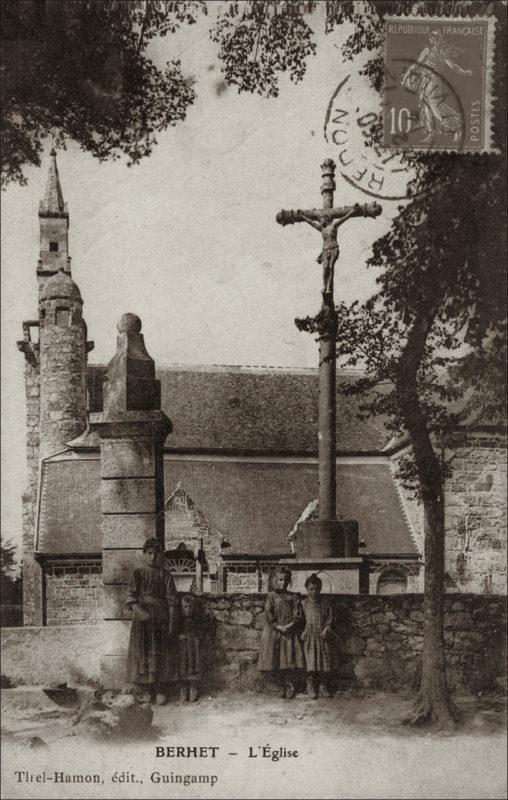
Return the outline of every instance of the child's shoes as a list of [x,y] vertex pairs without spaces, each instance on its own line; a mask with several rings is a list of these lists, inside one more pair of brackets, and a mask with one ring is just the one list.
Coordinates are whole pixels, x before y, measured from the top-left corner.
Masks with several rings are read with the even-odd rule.
[[292,699],[295,697],[296,693],[295,687],[292,683],[288,681],[285,685],[285,695],[286,699]]

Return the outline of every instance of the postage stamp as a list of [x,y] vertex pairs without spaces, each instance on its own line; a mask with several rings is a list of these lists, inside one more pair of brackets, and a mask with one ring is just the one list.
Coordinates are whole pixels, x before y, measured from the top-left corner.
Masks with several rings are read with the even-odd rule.
[[440,150],[478,152],[491,150],[491,98],[490,83],[493,59],[494,21],[492,17],[459,18],[441,17],[399,17],[385,18],[385,80],[383,100],[383,142],[386,147],[401,150]]

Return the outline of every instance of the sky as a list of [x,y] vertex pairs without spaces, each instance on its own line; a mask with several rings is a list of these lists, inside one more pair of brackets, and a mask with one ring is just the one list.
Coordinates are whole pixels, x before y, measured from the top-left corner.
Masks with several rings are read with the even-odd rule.
[[[128,169],[126,159],[100,163],[72,142],[57,157],[61,182],[70,217],[69,243],[73,277],[81,289],[89,338],[96,342],[88,362],[105,364],[115,352],[117,319],[127,310],[140,316],[147,349],[157,364],[218,364],[316,367],[318,349],[313,337],[296,329],[293,318],[316,313],[320,304],[321,268],[316,262],[321,242],[319,234],[305,224],[281,227],[274,220],[279,209],[320,207],[321,164],[324,158],[338,158],[341,149],[322,133],[328,105],[338,86],[349,75],[348,94],[366,113],[379,110],[379,99],[357,72],[364,59],[344,63],[340,53],[344,30],[324,36],[322,15],[318,12],[311,22],[316,31],[317,55],[309,59],[306,76],[298,85],[282,79],[279,97],[270,99],[238,93],[234,87],[217,92],[221,77],[214,45],[207,36],[210,17],[152,44],[151,55],[160,66],[169,58],[181,57],[183,74],[195,76],[197,97],[184,122],[160,135],[151,157]],[[47,142],[40,168],[27,168],[28,186],[10,186],[2,197],[2,524],[4,538],[21,539],[21,496],[25,479],[25,434],[23,356],[15,346],[22,337],[22,321],[37,316],[36,268],[39,251],[38,203],[44,192],[51,142]],[[340,259],[336,269],[336,300],[365,300],[375,289],[376,271],[365,267],[373,242],[387,231],[401,201],[382,200],[383,214],[376,219],[352,219],[340,229]],[[371,202],[372,198],[337,175],[336,205]],[[407,175],[397,178],[403,195]]]

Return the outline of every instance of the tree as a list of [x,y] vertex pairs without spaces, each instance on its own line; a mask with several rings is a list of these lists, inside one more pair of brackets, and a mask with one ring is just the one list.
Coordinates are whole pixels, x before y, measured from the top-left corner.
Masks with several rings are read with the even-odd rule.
[[0,537],[0,564],[1,586],[1,595],[2,603],[6,604],[21,603],[21,580],[17,574],[17,568],[15,559],[16,553],[16,549],[11,540],[2,540]]
[[148,2],[123,2],[108,0],[67,2],[60,0],[7,0],[2,5],[2,150],[3,156],[2,181],[5,186],[12,180],[23,183],[23,166],[28,163],[39,165],[43,139],[53,134],[57,146],[72,138],[100,160],[126,153],[131,164],[150,154],[159,132],[183,119],[194,98],[191,80],[184,78],[179,61],[170,61],[163,70],[158,69],[146,54],[147,44],[156,36],[163,36],[183,23],[193,23],[201,3],[188,1],[182,8],[176,3]]
[[[425,543],[424,637],[420,688],[411,722],[431,722],[440,727],[453,727],[455,714],[446,683],[443,629],[444,561],[444,513],[443,482],[447,472],[432,441],[434,431],[442,437],[462,420],[474,421],[473,412],[489,413],[491,419],[503,415],[506,392],[506,292],[505,251],[506,207],[504,189],[506,182],[505,153],[473,156],[428,153],[407,158],[416,170],[412,202],[400,211],[388,234],[374,244],[369,265],[383,269],[378,278],[379,290],[365,305],[338,306],[337,351],[347,366],[362,364],[366,375],[348,390],[364,394],[363,411],[368,414],[384,414],[394,432],[409,434],[413,455],[400,463],[400,478],[418,493],[424,507]],[[362,19],[347,45],[351,54],[361,45],[378,47],[380,22]],[[506,97],[505,60],[502,46],[498,47],[497,96]],[[319,317],[296,321],[299,328],[325,335],[324,321]],[[375,57],[365,71],[377,82],[379,63]],[[500,43],[504,42],[505,12],[501,9]],[[498,141],[504,148],[503,125],[497,122]],[[461,397],[460,413],[452,413],[453,405]]]
[[162,70],[150,58],[148,48],[153,39],[173,33],[182,25],[192,25],[211,8],[214,15],[209,34],[219,45],[219,59],[226,83],[237,86],[238,90],[274,96],[278,93],[278,76],[286,71],[295,82],[304,76],[307,56],[315,52],[311,29],[303,18],[304,11],[313,9],[315,2],[294,4],[288,0],[233,2],[211,5],[203,0],[77,0],[5,0],[2,4],[2,114],[1,134],[2,156],[2,186],[12,181],[24,183],[23,169],[26,164],[39,165],[44,139],[52,135],[58,148],[71,138],[100,161],[127,155],[129,165],[151,154],[158,134],[183,120],[195,97],[193,78],[184,76],[179,60],[170,60]]

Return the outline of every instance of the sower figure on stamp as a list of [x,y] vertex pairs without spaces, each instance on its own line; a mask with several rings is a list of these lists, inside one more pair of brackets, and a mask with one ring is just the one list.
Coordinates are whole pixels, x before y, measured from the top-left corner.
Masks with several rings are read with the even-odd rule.
[[453,135],[453,142],[458,141],[463,131],[463,118],[458,108],[454,108],[444,101],[450,94],[442,75],[446,67],[457,74],[464,76],[472,76],[472,70],[463,68],[451,59],[464,51],[444,41],[441,31],[437,29],[430,31],[429,37],[430,45],[422,50],[416,62],[410,65],[402,77],[401,82],[408,90],[417,92],[419,100],[419,112],[420,122],[426,134],[424,141],[428,141],[433,134],[440,133]]
[[131,581],[126,605],[131,609],[133,616],[127,659],[127,681],[136,684],[144,702],[151,702],[156,694],[156,704],[164,704],[167,699],[168,684],[172,677],[174,658],[172,636],[175,626],[178,598],[173,576],[162,565],[162,546],[156,538],[150,538],[145,543],[143,549],[144,566],[134,570]]
[[323,265],[323,297],[331,297],[333,293],[334,267],[340,253],[337,241],[337,232],[339,227],[348,219],[357,213],[356,205],[352,210],[344,214],[341,218],[335,219],[331,215],[324,212],[320,215],[319,220],[314,219],[310,217],[302,210],[297,210],[300,219],[306,222],[321,233],[323,241],[323,248],[316,262]]

